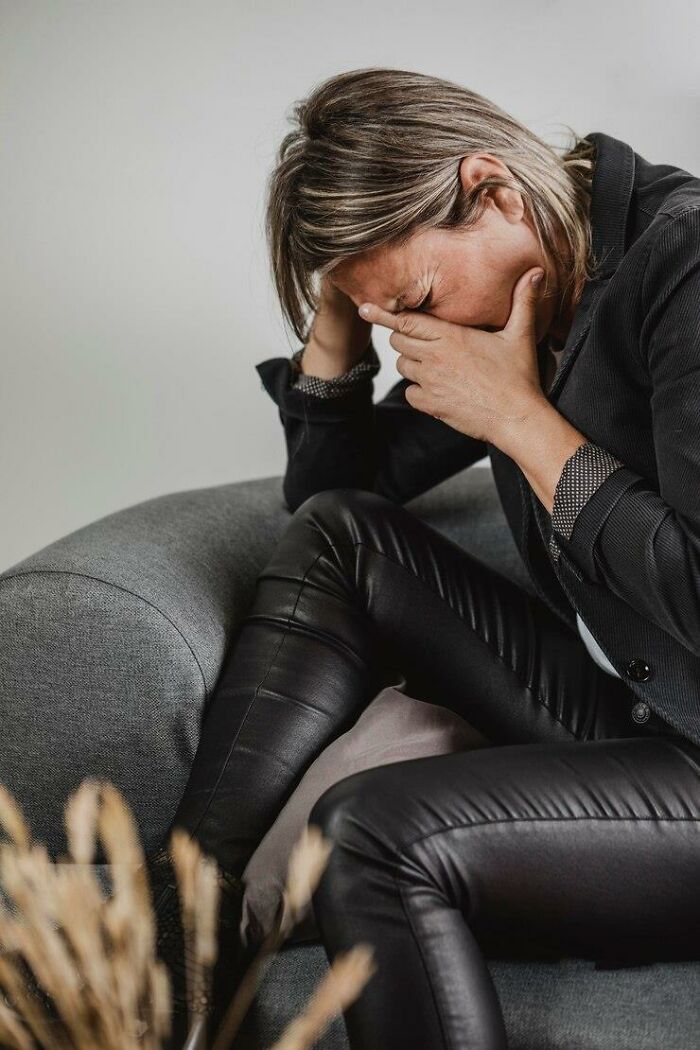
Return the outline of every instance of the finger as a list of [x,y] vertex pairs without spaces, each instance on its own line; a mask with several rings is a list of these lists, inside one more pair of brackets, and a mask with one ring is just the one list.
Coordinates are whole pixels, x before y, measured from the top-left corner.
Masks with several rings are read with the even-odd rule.
[[426,354],[426,340],[412,337],[393,331],[389,338],[389,343],[392,348],[405,355],[417,361],[422,361]]
[[404,355],[400,355],[397,359],[396,364],[396,368],[399,374],[417,384],[420,384],[420,375],[421,371],[419,362],[412,360]]
[[[540,267],[535,267],[525,272],[520,278],[515,287],[511,312],[503,331],[516,335],[524,335],[529,334],[534,330],[536,321],[536,308],[544,283],[544,270]],[[542,276],[538,283],[533,284],[531,279],[538,274]]]
[[413,407],[422,412],[430,414],[430,402],[422,387],[418,384],[414,384],[406,387],[404,391],[405,400]]
[[419,339],[430,340],[439,338],[444,329],[446,322],[429,315],[423,314],[417,311],[404,310],[394,314],[381,308],[374,303],[365,303],[358,308],[360,316],[372,323],[380,325],[401,333]]

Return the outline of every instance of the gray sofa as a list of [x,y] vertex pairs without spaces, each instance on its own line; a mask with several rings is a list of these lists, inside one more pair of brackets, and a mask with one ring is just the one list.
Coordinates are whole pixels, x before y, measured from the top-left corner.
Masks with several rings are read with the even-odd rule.
[[[108,778],[124,793],[136,815],[145,849],[153,849],[168,826],[186,782],[202,723],[228,644],[253,595],[256,577],[289,519],[278,476],[165,495],[113,513],[56,541],[0,574],[0,713],[2,720],[0,779],[19,799],[36,835],[55,857],[66,851],[62,815],[65,799],[87,774]],[[598,969],[591,960],[569,959],[551,962],[489,958],[489,965],[503,1007],[511,1050],[692,1050],[700,1048],[700,944],[697,962],[681,961],[614,969]],[[503,517],[489,468],[471,467],[407,504],[417,515],[485,561],[508,572],[529,590],[533,589]],[[269,1047],[304,1002],[329,963],[321,943],[290,942],[274,960],[240,1039],[241,1050]],[[328,1050],[348,1047],[343,1019],[338,1017],[317,1046]],[[108,886],[108,870],[100,866],[101,877]]]

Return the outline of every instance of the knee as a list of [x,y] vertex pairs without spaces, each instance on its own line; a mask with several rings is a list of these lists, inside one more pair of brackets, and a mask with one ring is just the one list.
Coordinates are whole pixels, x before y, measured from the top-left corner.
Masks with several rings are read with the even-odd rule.
[[336,849],[336,853],[344,853],[350,858],[360,856],[369,857],[381,849],[382,856],[386,858],[387,849],[392,852],[392,842],[401,840],[402,818],[392,800],[402,790],[390,765],[369,768],[345,777],[328,788],[316,801],[309,814],[308,823],[316,825]]
[[316,826],[327,840],[335,845],[346,842],[352,829],[357,826],[358,809],[357,792],[358,787],[357,780],[362,778],[363,773],[357,773],[344,778],[330,786],[315,802],[308,817],[308,824]]
[[329,855],[320,880],[313,894],[313,907],[316,920],[324,925],[333,921],[333,916],[347,908],[349,902],[356,904],[373,880],[391,877],[393,867],[387,853],[384,836],[378,832],[381,822],[378,814],[379,794],[373,768],[353,774],[335,783],[320,796],[312,807],[307,823],[318,828],[329,846]]
[[310,519],[313,521],[346,523],[358,518],[365,520],[369,514],[386,507],[391,502],[388,498],[366,489],[346,487],[339,487],[319,491],[308,497],[294,511],[294,518]]

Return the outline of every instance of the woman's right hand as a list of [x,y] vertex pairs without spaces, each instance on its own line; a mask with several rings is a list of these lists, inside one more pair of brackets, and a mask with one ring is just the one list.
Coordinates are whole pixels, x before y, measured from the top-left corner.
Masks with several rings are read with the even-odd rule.
[[372,323],[361,318],[353,301],[333,285],[327,274],[321,281],[319,292],[319,303],[314,318],[311,331],[300,364],[303,373],[323,378],[333,378],[349,371],[366,352],[371,337]]

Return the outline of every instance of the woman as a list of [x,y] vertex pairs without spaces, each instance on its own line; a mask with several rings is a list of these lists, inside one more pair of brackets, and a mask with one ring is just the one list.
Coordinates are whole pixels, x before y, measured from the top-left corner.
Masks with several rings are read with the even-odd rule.
[[[270,358],[256,368],[279,409],[289,453],[283,493],[293,517],[258,583],[208,708],[192,772],[175,819],[215,855],[231,887],[309,764],[331,740],[346,730],[397,668],[406,676],[409,695],[451,706],[494,743],[491,747],[371,769],[344,779],[319,798],[310,817],[336,844],[313,904],[328,956],[361,941],[372,943],[378,969],[346,1017],[352,1050],[506,1046],[503,1022],[484,953],[585,955],[605,960],[699,956],[700,940],[700,431],[700,181],[678,167],[651,164],[619,139],[593,132],[562,157],[487,99],[449,82],[402,70],[368,69],[347,72],[323,83],[294,111],[298,126],[284,138],[269,188],[267,223],[275,283],[285,315],[302,345],[292,358]],[[538,593],[535,598],[412,515],[404,502],[488,454],[506,515]],[[380,365],[370,338],[372,323],[387,326],[402,380],[375,406],[371,380]],[[172,902],[162,893],[162,930],[173,929]],[[306,306],[316,310],[310,332],[305,326]]]

